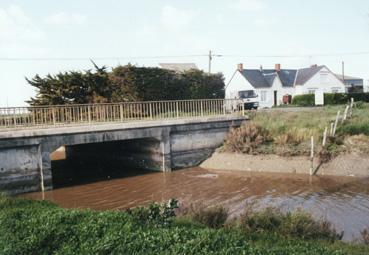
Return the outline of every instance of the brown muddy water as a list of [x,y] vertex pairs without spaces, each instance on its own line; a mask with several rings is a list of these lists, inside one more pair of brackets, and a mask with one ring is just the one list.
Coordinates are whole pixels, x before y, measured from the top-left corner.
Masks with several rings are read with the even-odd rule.
[[34,199],[47,199],[67,208],[90,208],[98,210],[115,209],[123,209],[147,204],[154,201],[159,202],[174,198],[178,199],[181,205],[200,204],[211,206],[221,205],[229,209],[232,216],[240,215],[248,204],[253,203],[259,207],[273,206],[288,210],[292,210],[300,208],[312,213],[316,218],[324,218],[332,222],[338,231],[344,231],[344,240],[353,240],[359,237],[360,231],[369,226],[369,179],[360,179],[349,177],[314,177],[292,174],[265,174],[245,172],[216,171],[199,168],[192,168],[166,173],[159,172],[128,176],[121,178],[61,188],[46,192],[43,194],[39,192],[26,194],[22,196]]

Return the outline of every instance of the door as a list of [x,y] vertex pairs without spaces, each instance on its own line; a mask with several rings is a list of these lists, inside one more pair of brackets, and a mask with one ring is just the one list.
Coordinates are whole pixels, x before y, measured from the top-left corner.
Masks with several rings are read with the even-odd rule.
[[277,106],[277,92],[275,89],[274,94],[274,106]]

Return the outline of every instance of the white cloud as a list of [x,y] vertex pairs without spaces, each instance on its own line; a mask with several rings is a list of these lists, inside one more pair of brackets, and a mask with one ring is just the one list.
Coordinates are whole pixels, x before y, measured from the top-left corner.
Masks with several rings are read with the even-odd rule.
[[192,21],[195,15],[195,12],[191,10],[181,10],[177,8],[170,6],[165,6],[162,8],[160,20],[162,25],[169,29],[180,29],[185,27],[189,25]]
[[2,9],[0,7],[0,44],[4,45],[5,43],[20,42],[33,42],[38,41],[44,38],[44,34],[42,30],[37,27],[34,23],[24,12],[19,6],[12,6]]
[[52,25],[71,25],[75,24],[79,25],[85,23],[87,19],[88,18],[84,15],[80,14],[70,14],[63,12],[58,12],[60,13],[55,13],[46,17],[44,20],[45,23]]
[[240,11],[254,11],[252,12],[260,11],[266,8],[267,6],[264,0],[238,0],[234,2],[229,6],[232,8],[232,9]]

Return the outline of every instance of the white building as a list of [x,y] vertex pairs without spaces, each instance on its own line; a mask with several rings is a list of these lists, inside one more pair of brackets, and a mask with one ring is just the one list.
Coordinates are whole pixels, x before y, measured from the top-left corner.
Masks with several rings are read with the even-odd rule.
[[255,90],[259,96],[259,100],[260,107],[270,107],[282,104],[283,100],[283,96],[288,95],[293,96],[302,94],[315,93],[315,91],[320,91],[326,93],[332,93],[345,92],[345,86],[343,82],[337,78],[335,74],[330,71],[326,66],[319,66],[315,65],[308,68],[298,69],[281,69],[281,64],[276,64],[274,69],[243,69],[243,65],[239,64],[237,69],[226,88],[226,98],[236,98],[238,91],[249,90]]

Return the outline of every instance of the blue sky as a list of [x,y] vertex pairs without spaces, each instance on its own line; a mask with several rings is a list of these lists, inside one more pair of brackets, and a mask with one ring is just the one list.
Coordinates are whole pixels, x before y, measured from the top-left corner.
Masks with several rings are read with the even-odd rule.
[[[305,67],[311,64],[326,64],[332,71],[341,72],[341,61],[345,61],[347,75],[359,76],[369,80],[369,54],[343,54],[341,53],[369,52],[369,1],[357,0],[311,0],[307,1],[285,0],[224,0],[202,1],[189,0],[185,1],[145,0],[128,1],[108,0],[103,1],[91,0],[65,0],[61,1],[39,0],[0,0],[0,106],[12,106],[25,105],[24,101],[36,92],[27,84],[24,78],[37,74],[44,75],[61,71],[91,69],[91,64],[86,58],[112,57],[114,59],[96,60],[97,64],[112,67],[130,62],[142,66],[156,66],[160,62],[194,62],[202,69],[207,70],[207,57],[147,58],[131,58],[145,56],[177,56],[206,54],[211,48],[215,53],[226,55],[213,60],[213,72],[222,72],[228,80],[239,63],[243,63],[246,68],[258,68],[261,64],[265,68],[271,68],[276,63],[281,63],[283,68],[296,68]],[[81,60],[48,60],[36,61],[31,58],[85,58]],[[328,56],[314,56],[320,54],[335,54]],[[21,58],[24,60],[9,60],[9,58]],[[278,57],[254,57],[256,56],[280,56]]]

